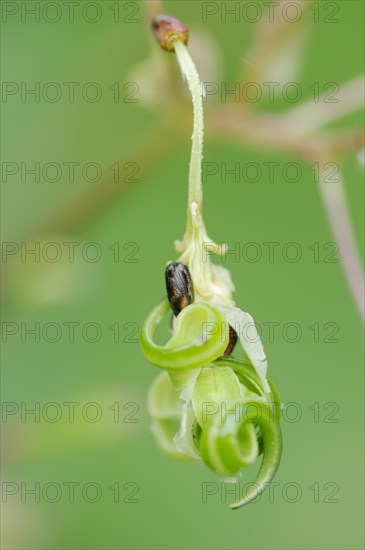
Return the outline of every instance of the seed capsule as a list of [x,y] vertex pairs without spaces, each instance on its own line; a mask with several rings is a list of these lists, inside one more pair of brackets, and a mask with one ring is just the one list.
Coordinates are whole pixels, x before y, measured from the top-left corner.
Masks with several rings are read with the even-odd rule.
[[180,262],[171,262],[166,268],[165,274],[167,294],[170,305],[175,315],[177,316],[183,308],[193,303],[194,299],[194,291],[191,276],[188,267],[184,264]]

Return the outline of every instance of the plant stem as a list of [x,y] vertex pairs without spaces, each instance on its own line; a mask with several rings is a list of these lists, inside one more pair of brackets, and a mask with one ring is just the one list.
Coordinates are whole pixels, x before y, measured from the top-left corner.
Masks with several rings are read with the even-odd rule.
[[202,201],[201,168],[203,145],[203,136],[204,126],[202,96],[202,87],[200,79],[194,63],[186,47],[180,40],[175,43],[175,50],[181,70],[187,81],[192,98],[193,104],[194,118],[192,140],[192,147],[189,171],[189,186],[188,199],[189,203],[188,214],[188,227],[191,220],[194,226],[196,225],[195,214],[197,211],[201,211]]

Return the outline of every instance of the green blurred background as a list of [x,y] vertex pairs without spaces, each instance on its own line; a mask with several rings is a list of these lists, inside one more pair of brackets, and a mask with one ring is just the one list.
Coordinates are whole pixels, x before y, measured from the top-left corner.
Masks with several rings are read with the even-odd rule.
[[[84,20],[76,7],[74,23],[70,23],[62,1],[62,18],[52,25],[41,15],[38,23],[18,12],[3,19],[2,81],[28,85],[57,82],[63,95],[56,103],[15,93],[3,100],[3,162],[15,163],[19,171],[2,182],[2,238],[9,248],[39,246],[40,262],[12,254],[4,261],[2,398],[3,402],[3,548],[86,549],[225,548],[290,549],[363,548],[363,354],[361,322],[339,262],[324,262],[326,243],[333,241],[313,175],[304,162],[285,154],[243,147],[227,139],[206,137],[204,161],[222,163],[301,162],[303,177],[295,184],[278,177],[270,184],[264,176],[258,183],[222,181],[219,173],[205,182],[204,214],[209,234],[218,242],[260,243],[264,256],[256,263],[228,256],[226,264],[236,285],[236,304],[252,314],[261,327],[271,373],[284,403],[294,403],[283,423],[284,451],[272,503],[266,492],[257,503],[233,513],[226,504],[234,499],[211,473],[196,464],[174,462],[159,452],[149,431],[145,394],[158,371],[145,360],[138,346],[138,327],[164,292],[164,265],[177,257],[172,243],[184,234],[191,127],[190,105],[183,106],[183,130],[178,132],[179,119],[171,122],[174,87],[166,87],[160,78],[161,96],[146,104],[141,100],[149,89],[148,72],[137,68],[151,55],[175,77],[174,85],[182,95],[186,90],[173,61],[152,40],[146,19],[147,2],[95,2],[103,15],[94,24]],[[312,83],[343,82],[362,73],[364,2],[348,0],[332,3],[339,7],[337,25],[308,19],[308,38],[299,81],[308,100]],[[233,84],[256,26],[243,20],[238,23],[215,16],[202,21],[202,2],[164,2],[164,11],[182,19],[193,33],[209,35],[220,51],[221,67],[220,80]],[[359,249],[363,248],[363,170],[354,151],[341,158],[345,188]],[[21,162],[30,167],[37,162],[43,167],[47,163],[78,162],[73,183],[64,168],[58,182],[21,176]],[[284,260],[280,251],[288,242],[297,242],[304,256],[296,264]],[[102,168],[102,177],[93,183],[82,178],[81,166],[91,161]],[[85,101],[80,90],[89,82],[97,82],[103,94],[98,102]],[[360,125],[364,116],[359,111],[333,125],[337,129]],[[283,331],[289,322],[299,324],[302,334],[293,344]],[[274,262],[270,262],[262,242],[280,242]],[[123,101],[135,88],[122,87],[130,81],[138,84],[137,103]],[[205,482],[216,483],[217,493],[202,501]],[[258,109],[283,110],[289,106],[280,100],[274,104],[259,104]],[[79,82],[71,104],[64,82]],[[77,403],[74,423],[69,421],[67,402]],[[120,182],[113,182],[112,164],[120,162]],[[70,262],[66,242],[75,242],[75,262]],[[50,257],[61,251],[61,261],[42,261],[46,248]],[[280,323],[273,339],[269,337],[267,322]],[[25,492],[39,483],[40,500]],[[317,242],[320,248],[319,261],[315,263],[311,246]],[[39,407],[39,417],[25,415],[25,408]],[[69,500],[69,482],[76,482],[74,503]],[[136,182],[122,181],[134,168],[136,163]],[[68,336],[69,323],[77,323],[73,343]],[[112,88],[119,81],[120,100],[115,102]],[[253,479],[254,469],[244,472],[243,484]],[[25,330],[39,326],[39,341]],[[334,342],[325,341],[335,327]],[[114,20],[118,3],[119,23]]]

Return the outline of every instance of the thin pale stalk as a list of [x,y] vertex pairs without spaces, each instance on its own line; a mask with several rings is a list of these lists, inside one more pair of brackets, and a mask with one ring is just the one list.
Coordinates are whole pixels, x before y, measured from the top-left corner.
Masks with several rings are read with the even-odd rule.
[[189,193],[188,197],[189,203],[189,212],[191,213],[191,205],[194,203],[201,212],[202,198],[201,171],[201,166],[203,147],[203,137],[204,125],[203,114],[202,91],[202,85],[194,63],[187,49],[183,43],[179,41],[175,45],[175,50],[181,70],[187,81],[190,92],[192,97],[194,114],[194,118],[192,140],[192,147],[189,171]]

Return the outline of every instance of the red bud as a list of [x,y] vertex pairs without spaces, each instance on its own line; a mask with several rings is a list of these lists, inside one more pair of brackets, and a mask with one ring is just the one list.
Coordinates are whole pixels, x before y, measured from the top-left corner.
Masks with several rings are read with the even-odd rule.
[[161,47],[165,50],[170,52],[174,52],[174,43],[179,40],[187,46],[189,33],[188,29],[177,19],[170,16],[162,15],[156,17],[152,22],[152,27],[156,38]]

